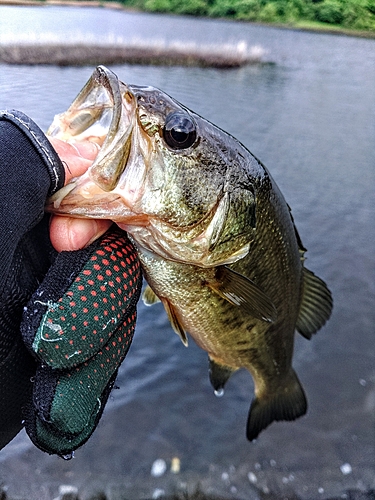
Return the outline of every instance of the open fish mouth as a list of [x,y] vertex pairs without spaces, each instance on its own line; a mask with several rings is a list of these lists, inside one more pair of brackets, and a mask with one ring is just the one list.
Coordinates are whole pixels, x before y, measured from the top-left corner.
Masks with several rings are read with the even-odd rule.
[[136,100],[133,94],[125,84],[120,81],[116,75],[104,66],[98,66],[88,81],[67,111],[56,116],[47,132],[48,136],[69,142],[88,140],[98,144],[100,149],[93,163],[84,175],[70,183],[48,200],[46,211],[57,211],[63,199],[69,194],[70,201],[74,204],[79,200],[73,200],[74,191],[80,191],[79,197],[85,197],[85,189],[80,189],[90,178],[90,193],[87,193],[87,198],[91,198],[96,185],[97,189],[95,202],[100,212],[100,191],[104,191],[105,202],[108,210],[108,203],[116,202],[118,195],[108,193],[115,188],[121,175],[125,169],[131,148],[131,138],[134,126],[136,114]]

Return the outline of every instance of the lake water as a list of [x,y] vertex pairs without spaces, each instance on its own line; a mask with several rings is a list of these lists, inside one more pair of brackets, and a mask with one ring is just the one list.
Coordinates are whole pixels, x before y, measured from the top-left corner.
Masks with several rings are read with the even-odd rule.
[[[100,424],[90,441],[68,462],[46,455],[34,447],[23,432],[0,453],[0,482],[8,485],[9,495],[35,500],[56,498],[59,483],[77,485],[84,497],[101,488],[111,498],[143,499],[198,487],[229,499],[283,498],[323,499],[341,496],[347,489],[368,490],[375,487],[375,201],[375,40],[370,40],[271,28],[241,23],[130,13],[101,9],[49,7],[0,7],[0,36],[35,40],[42,36],[60,39],[139,39],[210,43],[246,43],[264,48],[266,64],[226,70],[173,67],[111,66],[121,79],[130,83],[157,86],[239,139],[268,166],[292,208],[297,227],[308,251],[308,267],[328,282],[336,303],[331,320],[310,342],[297,337],[294,365],[309,398],[308,416],[291,423],[274,423],[253,444],[245,440],[245,426],[253,388],[250,375],[242,370],[232,377],[222,398],[215,397],[208,381],[206,354],[191,342],[187,350],[171,330],[161,305],[148,308],[139,304],[139,319],[133,345],[116,382],[121,389],[114,391]],[[55,114],[66,109],[93,71],[93,67],[15,66],[0,65],[0,108],[18,108],[31,116],[45,130]],[[166,461],[167,471],[160,477],[151,477],[152,462],[160,458]],[[169,468],[173,457],[180,458],[181,472],[174,475]]]

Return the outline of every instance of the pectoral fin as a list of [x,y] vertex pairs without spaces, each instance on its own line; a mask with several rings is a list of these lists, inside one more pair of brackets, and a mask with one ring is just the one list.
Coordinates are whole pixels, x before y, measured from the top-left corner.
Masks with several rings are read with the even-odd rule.
[[276,308],[271,300],[256,284],[246,277],[234,271],[226,266],[217,267],[216,280],[208,284],[216,293],[229,302],[234,305],[242,308],[254,317],[267,322],[274,322],[277,318],[277,313]]
[[181,324],[179,319],[172,304],[167,300],[165,299],[161,299],[162,302],[166,311],[170,322],[172,327],[175,332],[180,338],[183,344],[187,347],[188,345],[188,341],[185,330]]
[[322,327],[329,318],[332,310],[333,304],[332,295],[324,281],[319,278],[306,268],[303,268],[303,294],[298,319],[296,324],[296,328],[299,333],[308,339]]
[[150,306],[158,302],[160,302],[160,300],[148,284],[143,293],[142,298],[145,305]]

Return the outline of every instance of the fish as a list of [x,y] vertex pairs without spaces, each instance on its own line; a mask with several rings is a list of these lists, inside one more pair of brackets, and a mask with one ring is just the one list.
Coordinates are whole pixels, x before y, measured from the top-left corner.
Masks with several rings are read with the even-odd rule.
[[98,155],[86,173],[70,182],[47,201],[46,210],[55,214],[67,214],[73,217],[111,219],[127,232],[137,250],[147,284],[143,298],[149,306],[161,300],[173,328],[186,346],[190,337],[208,354],[210,381],[217,395],[221,395],[230,376],[239,369],[248,369],[254,382],[254,394],[247,419],[246,436],[251,442],[274,421],[293,421],[307,412],[307,398],[292,364],[296,331],[309,340],[330,318],[333,302],[332,295],[324,281],[305,267],[305,249],[295,225],[290,208],[267,168],[239,141],[157,88],[123,83],[112,71],[99,65],[68,110],[56,116],[47,134],[65,141],[91,140],[100,147]]

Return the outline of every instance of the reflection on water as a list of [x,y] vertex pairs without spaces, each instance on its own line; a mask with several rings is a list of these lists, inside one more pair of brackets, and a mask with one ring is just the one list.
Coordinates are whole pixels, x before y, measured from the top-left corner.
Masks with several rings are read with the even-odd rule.
[[[156,488],[169,492],[192,484],[228,498],[255,498],[275,490],[280,497],[295,492],[303,499],[336,497],[348,488],[367,489],[375,487],[374,464],[375,383],[374,352],[375,297],[373,248],[375,243],[374,168],[375,41],[274,29],[237,23],[122,13],[96,9],[26,9],[2,7],[0,11],[0,29],[22,30],[22,16],[35,15],[35,29],[76,32],[121,33],[125,36],[150,36],[209,43],[245,41],[265,47],[274,65],[247,67],[232,71],[204,70],[200,68],[116,66],[111,68],[127,83],[155,85],[238,138],[269,167],[291,207],[304,244],[308,249],[308,266],[329,283],[336,303],[330,323],[309,342],[297,336],[294,364],[309,397],[309,415],[293,423],[276,423],[269,427],[254,444],[245,441],[245,425],[252,392],[252,379],[244,370],[231,377],[223,398],[215,398],[208,380],[206,354],[191,342],[186,350],[171,329],[160,304],[148,309],[140,303],[138,325],[133,346],[120,372],[118,384],[96,433],[70,463],[35,450],[23,433],[0,454],[0,479],[9,485],[9,493],[33,499],[54,498],[60,483],[72,483],[89,493],[102,486],[114,498],[151,498]],[[45,129],[55,114],[65,109],[92,73],[93,68],[21,67],[0,66],[0,107],[15,107],[31,115]],[[167,471],[160,477],[151,476],[151,466],[158,457],[166,461]],[[169,469],[174,457],[180,458],[181,472],[174,475]]]

